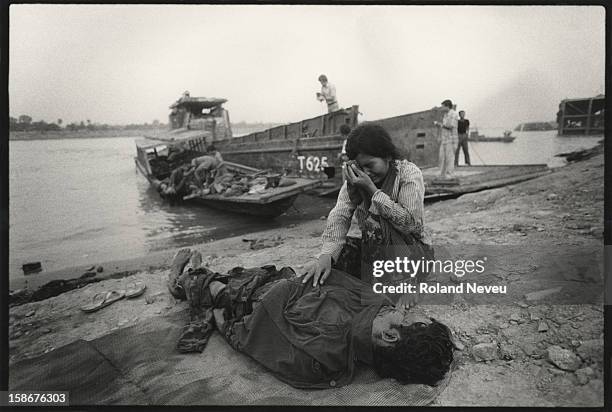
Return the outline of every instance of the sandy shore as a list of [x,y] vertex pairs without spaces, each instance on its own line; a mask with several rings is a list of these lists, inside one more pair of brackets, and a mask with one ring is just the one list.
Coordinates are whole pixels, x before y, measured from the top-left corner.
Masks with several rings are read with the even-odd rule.
[[[436,405],[507,406],[603,406],[603,297],[588,299],[594,288],[601,292],[601,273],[583,267],[568,257],[567,251],[593,250],[601,252],[603,229],[603,153],[590,159],[571,164],[548,175],[512,186],[466,195],[454,200],[435,203],[426,207],[425,219],[436,245],[478,245],[486,247],[508,260],[505,270],[487,274],[488,281],[508,285],[510,297],[502,304],[471,304],[459,295],[444,304],[423,300],[422,305],[433,316],[451,326],[462,350],[457,352],[458,364],[448,387],[436,401]],[[115,330],[164,313],[184,310],[188,304],[173,299],[166,288],[167,265],[175,251],[171,250],[128,261],[102,263],[105,273],[137,271],[131,276],[107,279],[45,300],[9,308],[10,363],[46,352],[78,339],[94,339]],[[320,248],[320,238],[325,222],[319,219],[283,228],[191,246],[201,252],[210,268],[221,273],[235,266],[251,267],[272,264],[300,269]],[[98,312],[87,314],[78,309],[96,293],[114,289],[124,289],[135,279],[147,284],[146,295],[132,300],[122,300]],[[526,299],[527,294],[549,289],[557,285],[566,293],[569,284],[583,300],[571,305],[560,305],[547,298]],[[262,239],[264,248],[253,251],[243,238]],[[565,349],[561,355],[573,362],[571,367],[565,366],[555,347]],[[68,273],[83,274],[81,267],[55,274],[66,278]],[[565,257],[564,269],[560,271],[554,264]]]

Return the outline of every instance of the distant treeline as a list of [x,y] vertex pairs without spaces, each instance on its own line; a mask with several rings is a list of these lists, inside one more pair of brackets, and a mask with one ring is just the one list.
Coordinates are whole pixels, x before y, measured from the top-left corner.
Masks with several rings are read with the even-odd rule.
[[[154,120],[150,123],[139,124],[113,125],[96,123],[88,119],[82,121],[65,124],[61,118],[58,119],[54,122],[47,122],[43,120],[33,121],[32,117],[28,115],[22,115],[16,118],[14,117],[9,117],[9,130],[17,132],[30,131],[57,131],[64,130],[72,131],[87,130],[91,131],[102,130],[117,130],[154,129],[166,127],[164,123]],[[254,130],[259,131],[278,126],[281,123],[268,123],[258,122],[250,123],[242,121],[236,123],[232,123],[232,128]]]
[[[17,117],[9,117],[9,140],[26,140],[49,139],[105,137],[139,136],[151,129],[166,129],[167,125],[156,120],[149,123],[139,124],[133,123],[125,125],[113,125],[96,123],[88,119],[82,121],[65,124],[61,118],[53,122],[47,122],[43,120],[35,121],[28,114]],[[265,130],[279,125],[282,123],[268,123],[258,122],[250,123],[242,121],[231,124],[234,135],[242,135]]]
[[64,124],[61,118],[54,122],[49,123],[43,120],[33,121],[31,116],[27,115],[22,115],[17,118],[9,117],[9,131],[16,132],[49,132],[66,130],[67,131],[96,131],[119,130],[154,129],[166,126],[155,119],[152,123],[120,125],[113,125],[94,123],[89,119],[83,121]]

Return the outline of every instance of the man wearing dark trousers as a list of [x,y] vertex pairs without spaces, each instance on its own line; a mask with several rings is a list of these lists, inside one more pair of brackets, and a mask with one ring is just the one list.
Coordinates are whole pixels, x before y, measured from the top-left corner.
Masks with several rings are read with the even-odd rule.
[[466,165],[471,165],[469,156],[468,145],[469,127],[470,123],[468,119],[465,118],[465,111],[459,111],[459,117],[457,129],[458,133],[458,145],[455,152],[455,156],[454,165],[458,167],[459,156],[460,150],[463,149],[464,156]]

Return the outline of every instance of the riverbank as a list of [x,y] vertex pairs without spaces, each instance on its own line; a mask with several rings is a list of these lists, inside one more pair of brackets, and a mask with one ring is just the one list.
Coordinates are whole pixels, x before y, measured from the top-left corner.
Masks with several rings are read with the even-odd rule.
[[[450,326],[462,350],[456,352],[457,367],[447,388],[435,402],[436,406],[603,406],[603,303],[600,296],[593,298],[593,290],[601,292],[601,273],[571,256],[584,251],[601,252],[603,229],[603,153],[586,160],[571,164],[548,175],[512,186],[466,195],[454,200],[436,203],[426,208],[425,219],[436,245],[446,245],[448,249],[470,245],[485,247],[504,261],[495,272],[487,272],[478,280],[483,283],[508,285],[508,297],[500,304],[475,304],[459,294],[443,304],[423,299],[421,304],[430,315]],[[77,339],[91,340],[150,318],[185,310],[187,303],[173,299],[166,288],[167,266],[173,254],[173,250],[127,261],[102,263],[105,273],[138,271],[130,276],[103,280],[49,299],[13,307],[9,311],[9,341],[10,363],[50,351]],[[208,267],[223,273],[235,266],[251,267],[264,265],[291,266],[297,271],[318,251],[325,222],[319,219],[287,227],[192,246],[201,252]],[[133,300],[122,300],[91,315],[79,310],[97,293],[115,289],[125,289],[132,281],[143,281],[148,286],[145,295]],[[584,298],[569,304],[562,304],[569,293]],[[260,242],[245,242],[242,238],[256,239]],[[84,268],[73,268],[79,276]],[[554,264],[563,261],[562,271]]]

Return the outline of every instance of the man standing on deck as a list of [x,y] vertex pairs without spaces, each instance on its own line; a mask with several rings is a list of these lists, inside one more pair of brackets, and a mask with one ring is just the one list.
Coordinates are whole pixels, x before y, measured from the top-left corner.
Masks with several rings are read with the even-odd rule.
[[320,101],[326,101],[328,109],[328,113],[330,113],[339,110],[339,106],[336,95],[336,89],[333,84],[329,83],[326,75],[321,74],[318,79],[322,85],[321,92],[317,92],[317,99]]
[[461,110],[463,111],[459,111],[459,118],[457,126],[458,138],[458,145],[455,152],[455,159],[454,163],[455,167],[458,166],[459,156],[460,150],[463,149],[464,157],[466,165],[471,165],[469,153],[468,149],[468,145],[469,127],[470,123],[468,119],[465,119],[465,111]]
[[441,103],[442,107],[445,111],[445,114],[441,123],[436,121],[434,123],[437,127],[441,128],[439,156],[440,176],[443,178],[454,178],[454,155],[458,142],[457,131],[458,117],[456,112],[453,108],[453,104],[451,100],[447,99]]

